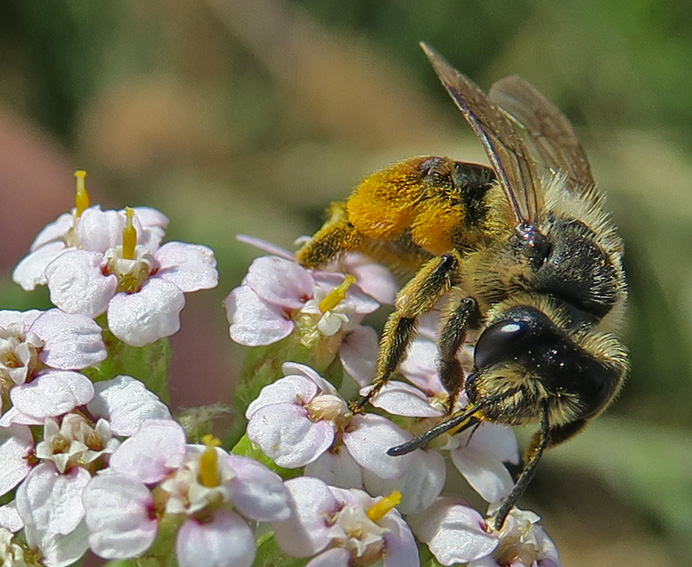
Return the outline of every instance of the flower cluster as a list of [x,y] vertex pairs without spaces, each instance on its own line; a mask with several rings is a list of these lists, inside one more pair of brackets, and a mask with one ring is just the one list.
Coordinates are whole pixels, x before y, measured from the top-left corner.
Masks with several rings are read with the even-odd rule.
[[[231,339],[250,348],[236,394],[236,421],[230,431],[212,435],[218,408],[200,408],[174,416],[166,405],[167,360],[159,346],[177,331],[185,293],[215,287],[218,279],[213,252],[204,246],[164,241],[167,218],[148,207],[106,211],[90,204],[83,172],[78,172],[75,207],[42,230],[12,276],[25,290],[47,285],[54,307],[45,311],[0,311],[0,497],[0,561],[7,566],[65,567],[78,561],[89,550],[105,559],[134,564],[143,556],[162,564],[209,567],[245,567],[281,564],[314,567],[419,567],[423,552],[429,565],[559,567],[556,549],[532,512],[513,509],[499,531],[487,519],[514,487],[506,464],[519,462],[518,446],[511,429],[486,422],[462,432],[442,435],[428,446],[398,457],[386,453],[444,419],[446,394],[436,370],[436,314],[426,316],[396,376],[371,399],[373,412],[352,411],[351,402],[370,390],[378,351],[378,334],[367,317],[394,301],[399,282],[384,268],[355,253],[319,270],[304,269],[288,251],[246,236],[241,239],[267,253],[254,261],[241,284],[224,301]],[[459,493],[465,491],[486,502],[488,509],[479,512]],[[469,365],[471,351],[461,350],[458,358]],[[459,409],[467,402],[462,392]]]

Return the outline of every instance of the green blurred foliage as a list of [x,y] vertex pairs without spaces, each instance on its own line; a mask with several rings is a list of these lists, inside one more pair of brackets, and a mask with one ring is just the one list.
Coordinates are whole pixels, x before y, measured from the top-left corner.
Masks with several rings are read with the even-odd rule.
[[[459,159],[484,160],[483,153],[434,76],[416,43],[424,39],[485,88],[502,75],[517,73],[530,80],[567,113],[577,126],[626,242],[631,299],[627,338],[633,366],[625,391],[609,413],[576,439],[551,453],[533,488],[533,496],[569,565],[674,565],[672,557],[692,555],[691,373],[692,203],[688,193],[692,177],[692,100],[689,62],[692,51],[692,3],[682,0],[569,0],[558,2],[483,0],[386,1],[286,0],[53,1],[15,0],[3,2],[0,30],[0,126],[19,155],[0,163],[0,195],[23,190],[17,178],[50,170],[44,164],[57,159],[66,179],[76,167],[88,169],[90,182],[105,206],[151,205],[171,217],[170,238],[207,244],[217,252],[222,283],[186,309],[192,319],[202,311],[194,336],[185,336],[185,355],[173,355],[173,368],[190,358],[204,378],[218,377],[218,391],[227,396],[244,354],[230,345],[220,301],[240,280],[256,251],[234,240],[235,233],[252,234],[291,249],[294,238],[314,231],[329,200],[343,197],[364,173],[413,154],[449,154]],[[46,294],[24,294],[8,281],[11,264],[23,255],[32,238],[17,239],[0,285],[3,307],[46,306]],[[41,218],[27,210],[0,212],[0,221],[7,230],[20,225],[32,234],[71,205],[71,195],[64,194],[64,207]],[[177,396],[180,403],[198,401],[188,388],[190,376],[181,376]],[[30,196],[37,201],[51,191],[52,176]],[[44,152],[21,154],[27,140]]]

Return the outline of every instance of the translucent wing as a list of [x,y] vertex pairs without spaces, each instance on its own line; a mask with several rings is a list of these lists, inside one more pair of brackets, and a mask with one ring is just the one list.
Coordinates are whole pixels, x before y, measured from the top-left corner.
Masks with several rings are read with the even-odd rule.
[[566,177],[569,190],[580,193],[593,189],[594,181],[585,153],[570,122],[563,113],[534,87],[519,76],[513,75],[500,80],[494,84],[489,93],[490,99],[506,113],[524,133],[532,147],[532,151],[539,157],[542,164],[554,172],[562,172]]
[[515,130],[510,120],[488,97],[475,83],[452,67],[441,55],[425,44],[420,44],[433,66],[440,80],[483,144],[492,166],[514,211],[518,224],[536,224],[543,209],[544,203],[539,177],[529,151],[521,138]]

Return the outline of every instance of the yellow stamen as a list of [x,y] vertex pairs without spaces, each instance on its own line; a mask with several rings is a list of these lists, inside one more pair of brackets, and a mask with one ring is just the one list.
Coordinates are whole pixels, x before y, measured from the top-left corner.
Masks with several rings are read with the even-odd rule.
[[319,304],[319,308],[322,314],[333,309],[342,301],[343,301],[350,287],[356,282],[356,278],[349,273],[342,282],[328,294],[322,300]]
[[373,505],[367,512],[368,518],[374,522],[376,522],[383,518],[388,512],[394,508],[401,502],[402,496],[400,492],[394,489],[389,495],[384,497]]
[[203,437],[202,440],[207,447],[200,458],[199,479],[200,483],[204,486],[210,488],[218,486],[220,482],[218,467],[218,456],[215,448],[221,445],[221,441],[213,435],[209,434]]
[[135,258],[135,248],[137,241],[137,233],[133,223],[134,209],[126,206],[126,219],[122,237],[122,258],[124,259],[131,260]]
[[83,212],[90,206],[90,197],[86,188],[86,184],[85,180],[87,175],[86,171],[82,170],[78,170],[73,174],[76,178],[76,187],[75,200],[76,216],[80,217]]

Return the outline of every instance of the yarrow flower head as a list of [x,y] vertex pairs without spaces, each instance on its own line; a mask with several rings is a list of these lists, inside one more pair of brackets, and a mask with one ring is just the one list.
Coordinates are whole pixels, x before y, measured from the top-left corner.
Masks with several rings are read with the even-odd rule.
[[82,210],[77,205],[70,215],[64,215],[40,232],[32,246],[32,252],[15,269],[12,278],[26,289],[31,289],[40,284],[48,284],[52,302],[63,311],[82,314],[94,318],[106,313],[110,331],[122,341],[133,346],[142,346],[175,333],[179,328],[179,314],[185,304],[184,293],[216,287],[218,277],[213,252],[205,246],[176,242],[160,245],[168,219],[153,209],[127,209],[123,211],[101,211],[97,206]]
[[288,494],[279,476],[252,459],[228,454],[209,438],[206,446],[186,444],[183,429],[174,422],[151,420],[112,454],[110,469],[90,481],[84,496],[91,549],[106,559],[137,557],[145,552],[155,541],[161,523],[167,518],[176,517],[181,520],[175,544],[178,561],[180,566],[251,566],[255,557],[254,534],[246,520],[275,521],[288,519],[290,512]]

